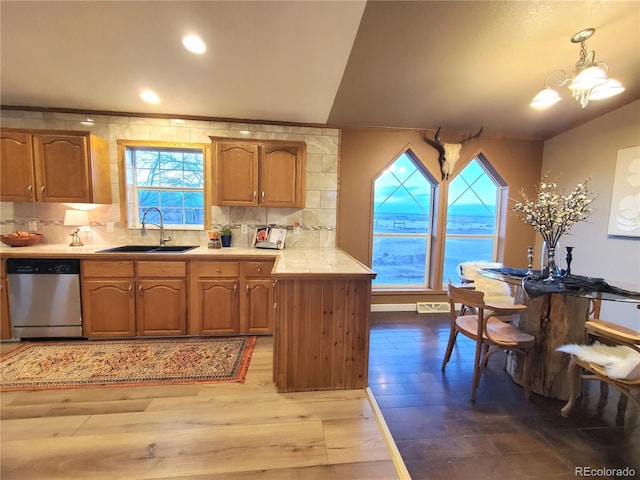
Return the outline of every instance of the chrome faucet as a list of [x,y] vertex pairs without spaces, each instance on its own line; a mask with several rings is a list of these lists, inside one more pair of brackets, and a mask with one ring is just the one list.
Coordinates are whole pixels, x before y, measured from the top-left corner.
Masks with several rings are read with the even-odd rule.
[[[160,230],[160,245],[165,247],[166,242],[172,240],[171,236],[165,237],[164,233],[163,218],[162,213],[160,209],[156,207],[148,207],[143,213],[141,235],[146,236],[147,235],[146,224],[147,223],[157,226]],[[145,223],[145,219],[147,215],[151,210],[155,210],[159,213],[160,223],[159,225],[154,223],[148,222]]]

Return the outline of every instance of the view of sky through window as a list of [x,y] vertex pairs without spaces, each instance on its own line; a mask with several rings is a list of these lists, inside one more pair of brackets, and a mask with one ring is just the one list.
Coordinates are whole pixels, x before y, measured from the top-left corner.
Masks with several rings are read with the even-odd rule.
[[[141,219],[144,211],[150,207],[158,207],[162,212],[164,225],[204,225],[204,156],[201,149],[143,148],[127,148],[127,180],[135,188],[138,211],[138,223]],[[150,211],[145,220],[155,223],[159,223],[158,211]]]
[[449,184],[445,250],[443,283],[447,283],[450,278],[455,283],[458,279],[457,265],[462,262],[469,261],[493,261],[497,231],[497,204],[499,196],[499,187],[482,165],[478,158],[474,158],[460,173],[453,178]]
[[433,187],[408,154],[404,153],[375,180],[374,192],[373,244],[372,269],[378,273],[373,285],[397,286],[425,286],[428,278],[427,272],[428,260],[427,254],[430,238]]
[[[373,283],[374,287],[397,288],[409,288],[428,287],[430,258],[428,254],[430,250],[434,186],[411,156],[411,152],[405,152],[374,180],[372,268],[378,275]],[[457,264],[466,261],[494,261],[495,255],[498,221],[498,206],[500,186],[487,171],[480,159],[475,158],[449,182],[443,281],[445,285],[450,278],[454,283],[458,281]]]

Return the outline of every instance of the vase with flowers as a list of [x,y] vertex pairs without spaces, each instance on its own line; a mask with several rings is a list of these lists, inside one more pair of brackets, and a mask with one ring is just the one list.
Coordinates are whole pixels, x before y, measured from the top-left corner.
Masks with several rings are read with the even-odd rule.
[[557,182],[548,182],[545,174],[538,185],[536,197],[531,199],[523,191],[521,194],[523,201],[515,203],[513,210],[520,215],[522,220],[540,233],[544,241],[547,252],[546,259],[547,263],[543,273],[547,275],[546,280],[552,280],[560,273],[555,261],[556,249],[560,238],[570,230],[575,224],[588,218],[592,212],[591,205],[594,199],[588,188],[588,180],[578,184],[570,193],[566,194],[557,191]]

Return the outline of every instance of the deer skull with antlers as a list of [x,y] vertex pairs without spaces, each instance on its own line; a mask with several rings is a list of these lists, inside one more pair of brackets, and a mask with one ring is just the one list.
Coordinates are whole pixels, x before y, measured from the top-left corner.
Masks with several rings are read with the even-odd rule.
[[463,140],[459,143],[452,144],[448,143],[441,143],[440,136],[441,125],[437,131],[433,140],[427,137],[426,132],[424,135],[424,140],[439,152],[439,161],[443,180],[448,180],[453,170],[455,164],[459,158],[462,146],[469,142],[478,138],[481,134],[483,130],[482,126],[477,133]]

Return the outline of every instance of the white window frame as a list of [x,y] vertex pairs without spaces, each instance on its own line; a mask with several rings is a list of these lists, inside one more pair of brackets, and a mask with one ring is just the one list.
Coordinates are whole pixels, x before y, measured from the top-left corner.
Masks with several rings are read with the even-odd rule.
[[[211,191],[212,185],[210,149],[209,144],[166,142],[154,141],[118,140],[118,147],[121,208],[122,218],[126,220],[126,226],[131,229],[141,228],[141,219],[139,218],[138,187],[135,183],[135,171],[130,171],[131,167],[127,164],[127,151],[132,149],[191,151],[200,151],[203,156],[203,184],[202,189],[198,188],[142,187],[142,190],[146,189],[170,191],[174,190],[182,192],[191,191],[203,191],[204,220],[202,224],[164,224],[165,230],[193,230],[198,231],[205,230],[211,227]],[[132,178],[128,179],[131,173]]]
[[373,281],[372,288],[373,292],[390,291],[423,291],[430,288],[431,278],[431,257],[434,225],[435,219],[435,207],[437,188],[437,183],[425,167],[411,150],[407,149],[397,156],[377,175],[373,178],[372,185],[372,194],[375,199],[375,188],[376,180],[383,175],[404,155],[413,163],[419,174],[423,176],[430,189],[430,196],[431,202],[427,207],[429,211],[429,224],[427,233],[376,233],[374,224],[375,220],[375,201],[372,202],[371,237],[371,263],[373,266],[373,246],[376,238],[417,238],[424,239],[425,245],[424,284],[377,284]]
[[[504,210],[505,194],[507,190],[507,186],[490,164],[484,155],[479,154],[469,160],[462,170],[457,173],[456,177],[460,175],[473,161],[476,161],[485,174],[492,180],[496,187],[495,210],[495,226],[493,235],[477,234],[449,234],[446,227],[448,220],[448,210],[449,206],[447,201],[446,218],[444,224],[444,232],[445,236],[444,241],[445,247],[442,262],[444,270],[447,240],[451,238],[473,239],[475,240],[488,239],[492,239],[492,248],[491,261],[495,262],[498,261],[500,250],[500,237],[505,219]],[[442,285],[446,286],[448,279],[443,278]]]

